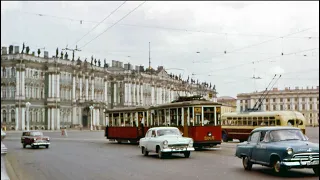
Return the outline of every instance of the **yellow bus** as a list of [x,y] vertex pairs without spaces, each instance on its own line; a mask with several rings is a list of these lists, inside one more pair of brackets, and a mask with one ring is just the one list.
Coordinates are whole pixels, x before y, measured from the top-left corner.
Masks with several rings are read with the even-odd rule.
[[265,111],[263,112],[234,112],[226,113],[222,114],[221,118],[222,128],[222,139],[224,142],[231,141],[234,139],[238,139],[242,142],[247,140],[249,135],[252,130],[259,127],[272,126],[292,126],[300,128],[305,135],[305,126],[306,120],[302,113],[295,111]]

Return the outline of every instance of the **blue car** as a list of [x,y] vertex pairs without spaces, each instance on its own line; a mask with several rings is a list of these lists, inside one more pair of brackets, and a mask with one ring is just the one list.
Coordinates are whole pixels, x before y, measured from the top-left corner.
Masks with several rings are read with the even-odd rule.
[[245,170],[251,170],[253,164],[259,164],[263,166],[271,167],[275,173],[284,172],[292,168],[312,168],[314,172],[318,177],[319,173],[319,144],[313,143],[308,141],[308,139],[302,132],[299,128],[291,127],[260,127],[262,128],[257,128],[252,131],[247,141],[237,144],[235,156],[242,159],[243,166]]

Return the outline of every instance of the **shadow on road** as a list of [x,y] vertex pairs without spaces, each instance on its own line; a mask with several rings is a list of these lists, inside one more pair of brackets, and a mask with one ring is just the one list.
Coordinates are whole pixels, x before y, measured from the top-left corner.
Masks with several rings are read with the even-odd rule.
[[307,171],[309,172],[305,171],[308,169],[301,169],[300,171],[294,170],[290,170],[286,172],[278,174],[274,173],[272,169],[271,168],[265,167],[257,168],[253,167],[251,171],[245,171],[245,170],[241,168],[237,168],[233,170],[235,171],[239,171],[237,172],[245,174],[244,173],[248,174],[253,173],[261,175],[271,176],[277,178],[275,177],[288,178],[304,178],[317,177],[313,172]]

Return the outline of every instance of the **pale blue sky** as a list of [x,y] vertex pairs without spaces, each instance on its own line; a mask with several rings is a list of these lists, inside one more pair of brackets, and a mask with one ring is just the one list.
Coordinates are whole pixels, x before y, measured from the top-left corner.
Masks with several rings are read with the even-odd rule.
[[[148,42],[151,41],[151,49],[152,67],[162,65],[166,68],[182,68],[186,71],[168,70],[169,72],[182,73],[185,78],[193,76],[201,81],[206,81],[216,85],[219,96],[231,96],[236,97],[237,93],[251,92],[255,90],[264,90],[276,71],[284,74],[277,84],[278,88],[301,86],[302,87],[319,85],[319,2],[173,2],[160,2],[152,1],[144,4],[126,18],[83,48],[81,52],[76,53],[76,57],[89,58],[93,55],[98,59],[118,60],[136,65],[148,65]],[[72,2],[53,2],[3,1],[1,5],[1,46],[20,45],[24,42],[33,49],[45,47],[49,51],[50,56],[54,55],[56,47],[63,48],[67,45],[71,46],[123,2],[119,1],[115,2],[94,2],[90,1]],[[115,13],[97,28],[79,42],[78,48],[84,45],[141,3],[137,1],[128,1]],[[254,73],[263,79],[260,80],[249,79]],[[300,31],[302,32],[283,38],[276,38]],[[250,46],[267,40],[271,41],[258,45]],[[282,52],[289,55],[279,56]],[[296,53],[304,50],[309,50],[302,53]]]

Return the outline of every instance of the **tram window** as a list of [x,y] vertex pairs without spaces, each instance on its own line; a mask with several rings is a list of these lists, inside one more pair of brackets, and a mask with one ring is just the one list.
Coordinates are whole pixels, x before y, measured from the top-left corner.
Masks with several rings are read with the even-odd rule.
[[287,125],[290,126],[294,126],[295,124],[295,120],[291,119],[292,120],[288,120]]
[[303,125],[303,121],[299,119],[297,121],[298,126],[299,125]]
[[279,126],[281,125],[280,120],[277,119],[276,121],[276,125]]

